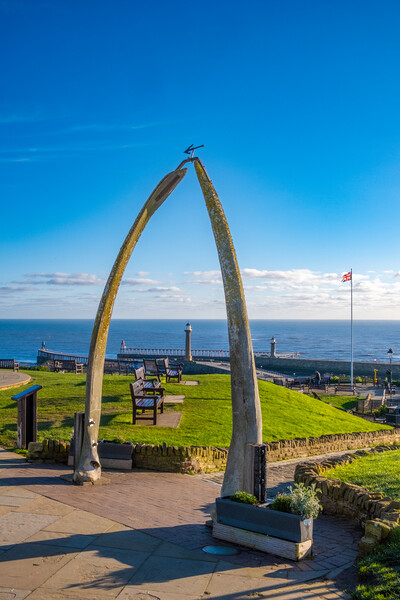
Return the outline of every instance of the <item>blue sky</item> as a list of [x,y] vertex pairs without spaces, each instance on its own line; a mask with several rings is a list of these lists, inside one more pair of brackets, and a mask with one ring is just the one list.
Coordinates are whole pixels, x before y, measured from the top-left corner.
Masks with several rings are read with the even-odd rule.
[[[93,318],[103,287],[120,245],[144,202],[159,180],[185,157],[181,152],[192,143],[206,145],[198,152],[215,184],[229,222],[243,276],[249,314],[253,318],[347,318],[349,314],[349,284],[340,284],[340,274],[354,268],[355,318],[399,319],[400,293],[399,235],[400,147],[400,3],[393,1],[273,1],[133,2],[129,0],[0,0],[0,167],[1,223],[0,318]],[[225,311],[217,254],[201,193],[193,169],[151,220],[132,256],[114,311],[115,318],[223,318]]]

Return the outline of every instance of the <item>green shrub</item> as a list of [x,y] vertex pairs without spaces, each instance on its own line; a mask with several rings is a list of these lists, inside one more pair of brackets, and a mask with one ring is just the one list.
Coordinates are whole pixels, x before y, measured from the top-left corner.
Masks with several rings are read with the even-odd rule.
[[283,512],[290,513],[292,512],[291,506],[292,502],[291,496],[287,494],[278,494],[274,499],[270,506],[271,509],[276,510]]
[[362,378],[358,376],[358,377],[355,378],[355,383],[362,384]]
[[317,518],[319,511],[323,508],[319,501],[317,494],[320,490],[316,488],[315,483],[308,487],[301,483],[295,483],[294,488],[290,487],[291,511],[292,513],[300,515],[304,518],[308,519],[311,518]]
[[330,379],[331,383],[337,383],[339,381],[339,377],[337,376],[331,376]]
[[249,504],[253,505],[259,503],[258,499],[254,496],[244,491],[238,491],[230,497],[230,500],[241,503]]
[[302,483],[295,483],[293,488],[289,486],[289,494],[278,494],[269,507],[272,509],[299,515],[306,519],[313,518],[317,518],[319,512],[322,508],[317,495],[320,490],[316,488],[315,483],[307,487]]
[[373,414],[377,417],[385,417],[387,408],[387,405],[385,404],[375,411],[373,411]]

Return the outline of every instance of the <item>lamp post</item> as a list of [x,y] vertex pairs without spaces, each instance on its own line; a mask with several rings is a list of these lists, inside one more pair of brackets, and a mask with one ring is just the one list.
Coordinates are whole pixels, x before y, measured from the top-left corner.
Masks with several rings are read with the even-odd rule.
[[387,353],[389,358],[390,364],[390,371],[389,384],[389,388],[391,388],[392,378],[392,361],[393,351],[390,347]]

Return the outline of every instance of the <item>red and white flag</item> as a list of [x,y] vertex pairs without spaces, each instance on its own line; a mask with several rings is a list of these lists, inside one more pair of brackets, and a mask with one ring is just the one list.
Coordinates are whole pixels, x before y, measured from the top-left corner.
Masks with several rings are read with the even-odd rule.
[[341,282],[351,281],[352,279],[352,271],[350,271],[342,276],[342,278]]

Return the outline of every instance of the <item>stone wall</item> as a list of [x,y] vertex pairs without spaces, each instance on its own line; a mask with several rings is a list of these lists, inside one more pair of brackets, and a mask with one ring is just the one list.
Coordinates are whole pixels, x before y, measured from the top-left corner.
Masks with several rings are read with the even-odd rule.
[[296,438],[292,440],[283,440],[267,443],[267,459],[271,462],[284,459],[305,457],[339,451],[354,449],[364,448],[380,444],[390,444],[400,442],[400,429],[389,429],[370,432],[365,432],[342,434],[334,434],[324,435],[320,437],[300,438]]
[[29,462],[63,463],[67,463],[70,450],[70,442],[58,440],[46,439],[41,442],[30,442],[28,448],[28,456],[27,458]]
[[[334,375],[350,374],[350,361],[315,359],[299,359],[259,357],[255,356],[255,361],[257,368],[261,368],[275,372],[292,376],[294,372],[298,376],[306,376],[313,375],[318,370],[321,374],[326,373],[330,373]],[[354,371],[354,376],[374,376],[374,369],[377,369],[377,376],[384,380],[386,376],[386,371],[390,368],[390,364],[385,362],[379,362],[355,361],[353,365]],[[392,369],[393,379],[400,379],[400,363],[392,363]]]
[[365,529],[365,534],[360,543],[359,548],[361,554],[369,553],[375,545],[387,536],[394,527],[398,526],[400,518],[400,502],[384,496],[379,492],[372,492],[360,486],[336,479],[327,478],[320,474],[331,468],[339,465],[348,464],[362,457],[381,452],[400,449],[398,445],[387,445],[374,448],[368,451],[360,451],[339,457],[329,459],[321,463],[305,463],[297,465],[295,472],[295,481],[309,486],[314,484],[319,491],[318,495],[325,514],[334,515],[343,515],[351,519]]
[[[135,444],[131,445],[132,451],[133,467],[159,471],[183,473],[209,473],[225,469],[228,453],[227,449],[195,446],[187,447],[168,446],[165,443],[161,445]],[[58,462],[67,464],[70,450],[70,442],[47,440],[40,442],[30,442],[28,449],[28,462],[42,462],[51,463]]]
[[161,471],[187,473],[209,473],[225,469],[228,453],[227,449],[222,449],[210,447],[193,446],[189,447],[177,447],[177,446],[137,444],[133,446],[133,467]]

